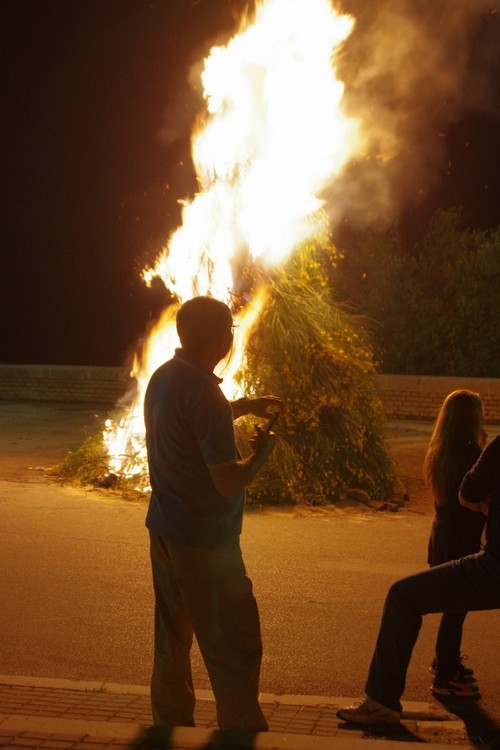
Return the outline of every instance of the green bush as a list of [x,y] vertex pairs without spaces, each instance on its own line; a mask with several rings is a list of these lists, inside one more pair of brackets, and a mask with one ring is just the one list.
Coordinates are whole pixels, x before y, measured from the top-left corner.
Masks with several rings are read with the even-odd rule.
[[[302,246],[283,268],[267,278],[268,300],[249,341],[245,363],[239,377],[247,395],[270,393],[281,396],[289,408],[285,417],[279,420],[275,430],[281,438],[271,459],[249,488],[249,499],[258,502],[285,503],[303,499],[314,504],[339,501],[351,488],[361,489],[378,498],[386,497],[391,491],[394,479],[391,463],[382,438],[383,411],[376,386],[376,375],[371,349],[361,321],[332,301],[325,260],[335,261],[334,251],[327,243],[318,241]],[[247,418],[237,430],[243,447],[253,430],[253,421]]]
[[112,490],[127,499],[136,500],[143,498],[149,483],[146,466],[143,462],[143,473],[132,476],[120,475],[111,472],[109,465],[109,455],[104,441],[102,431],[90,436],[74,451],[68,452],[61,464],[52,467],[48,470],[48,474],[62,483],[83,486],[90,486],[108,491]]
[[370,319],[375,356],[382,371],[398,374],[443,375],[466,377],[500,377],[500,361],[496,354],[500,349],[500,332],[493,311],[498,308],[500,289],[500,228],[490,231],[462,229],[462,215],[458,209],[436,213],[419,246],[406,247],[396,229],[382,234],[366,233],[343,254],[332,276],[333,287],[337,303],[349,301],[359,313]]

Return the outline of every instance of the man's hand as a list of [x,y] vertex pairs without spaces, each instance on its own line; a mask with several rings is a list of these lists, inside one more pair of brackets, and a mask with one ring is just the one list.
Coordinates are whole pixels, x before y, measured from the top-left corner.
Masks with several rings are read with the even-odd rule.
[[269,419],[274,411],[278,411],[282,414],[285,410],[285,404],[280,398],[272,396],[264,396],[249,401],[250,408],[249,412],[256,416]]
[[273,396],[265,396],[252,399],[246,397],[233,402],[232,401],[233,419],[249,414],[264,418],[269,419],[274,411],[278,411],[283,414],[286,410],[286,406],[280,398]]
[[251,455],[242,460],[220,466],[208,467],[212,480],[217,491],[226,497],[232,497],[249,484],[269,457],[276,443],[276,437],[273,432],[269,433],[257,426],[255,436],[248,441],[253,451]]
[[268,432],[257,426],[256,426],[254,435],[248,441],[250,446],[255,454],[267,458],[271,453],[275,446],[276,440],[276,435],[272,432]]

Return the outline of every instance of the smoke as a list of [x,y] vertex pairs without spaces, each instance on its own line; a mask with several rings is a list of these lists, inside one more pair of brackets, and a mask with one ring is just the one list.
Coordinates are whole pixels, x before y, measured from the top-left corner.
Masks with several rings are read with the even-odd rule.
[[[363,147],[323,193],[328,212],[334,227],[346,219],[355,227],[371,226],[386,227],[409,205],[417,205],[441,179],[447,157],[447,131],[454,122],[473,112],[500,118],[500,0],[330,0],[338,12],[352,15],[357,20],[354,29],[335,59],[337,75],[345,84],[343,103],[346,113],[360,121]],[[254,9],[255,0],[214,0],[203,17],[204,1],[197,5],[197,13],[207,26],[203,43],[199,39],[188,56],[191,61],[189,78],[177,79],[164,115],[164,125],[157,138],[165,145],[171,145],[188,135],[202,104],[199,76],[201,61],[213,43],[226,43],[236,28],[235,19]]]
[[225,45],[243,23],[245,18],[250,15],[254,4],[254,0],[168,0],[172,15],[171,22],[175,37],[183,40],[177,53],[174,69],[170,71],[168,103],[163,112],[163,124],[157,135],[157,140],[167,147],[189,136],[196,116],[203,106],[203,94],[200,76],[203,69],[203,62],[212,47],[219,45]]
[[469,111],[480,111],[500,117],[500,93],[498,79],[500,64],[500,5],[494,0],[338,0],[335,6],[339,12],[348,12],[356,18],[356,27],[336,60],[337,75],[345,84],[344,105],[347,113],[360,120],[364,144],[363,153],[349,164],[341,177],[331,186],[326,195],[330,215],[334,223],[346,218],[357,226],[369,225],[386,226],[410,203],[416,204],[437,181],[446,155],[446,127]]

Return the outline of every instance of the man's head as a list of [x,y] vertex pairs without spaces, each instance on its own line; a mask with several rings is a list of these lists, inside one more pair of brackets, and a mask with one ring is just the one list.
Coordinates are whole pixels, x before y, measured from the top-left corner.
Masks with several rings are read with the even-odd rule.
[[220,301],[208,296],[199,296],[185,302],[178,311],[176,321],[177,332],[183,349],[190,352],[199,353],[214,350],[221,351],[220,360],[229,352],[232,342],[232,329],[233,323],[231,311],[227,305]]

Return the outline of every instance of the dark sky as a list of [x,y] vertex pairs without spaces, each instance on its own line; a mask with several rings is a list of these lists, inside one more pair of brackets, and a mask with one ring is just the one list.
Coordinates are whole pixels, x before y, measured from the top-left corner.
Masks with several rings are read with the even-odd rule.
[[[160,288],[147,289],[138,274],[179,221],[178,199],[187,196],[195,187],[189,160],[189,133],[196,102],[186,83],[189,67],[206,53],[219,34],[221,42],[235,28],[234,12],[245,3],[234,0],[3,0],[0,12],[4,80],[2,220],[2,301],[0,361],[6,363],[122,365],[149,323],[165,303],[167,294]],[[442,134],[444,154],[430,187],[410,197],[404,219],[411,228],[440,206],[463,205],[469,224],[486,228],[500,224],[498,152],[500,140],[497,100],[489,107],[463,108]],[[490,12],[486,19],[486,42],[499,41],[500,16]],[[177,126],[179,138],[168,146],[157,136],[165,125],[165,117]],[[364,0],[344,0],[346,5],[361,7]]]

